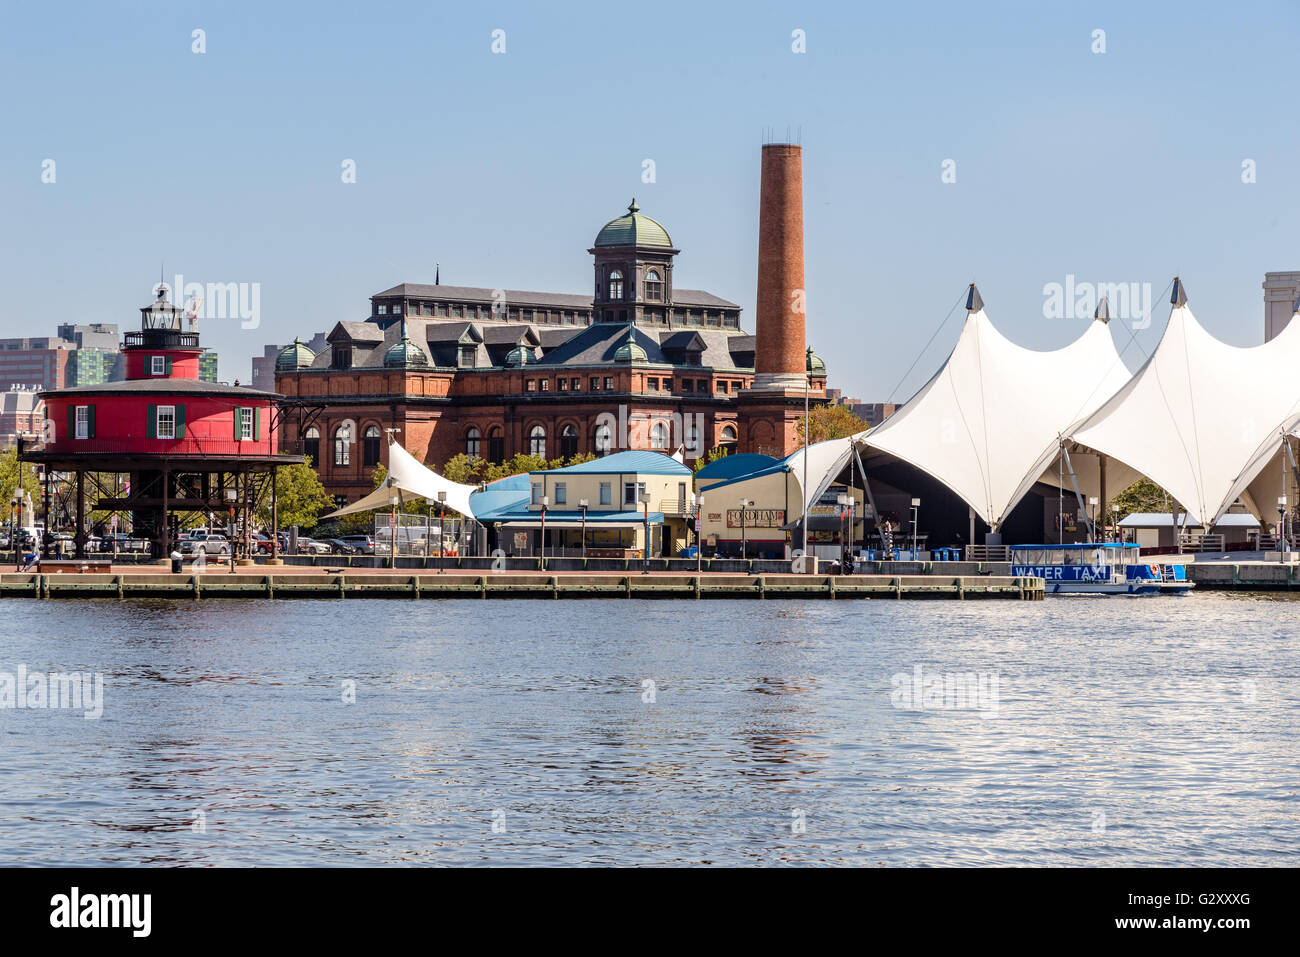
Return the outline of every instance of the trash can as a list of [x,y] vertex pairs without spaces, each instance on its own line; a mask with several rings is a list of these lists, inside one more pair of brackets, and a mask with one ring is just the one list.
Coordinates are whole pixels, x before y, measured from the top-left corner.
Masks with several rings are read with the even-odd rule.
[[183,555],[178,551],[174,551],[170,554],[171,566],[171,572],[175,574],[182,573],[183,567]]

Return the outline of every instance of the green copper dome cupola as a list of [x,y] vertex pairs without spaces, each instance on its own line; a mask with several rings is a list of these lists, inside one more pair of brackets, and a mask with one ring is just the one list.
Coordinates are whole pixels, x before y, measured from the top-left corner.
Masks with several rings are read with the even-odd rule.
[[645,349],[636,341],[633,328],[629,326],[625,337],[615,352],[613,358],[615,362],[626,363],[643,363],[648,361],[648,355]]
[[296,336],[293,343],[287,346],[278,353],[275,363],[276,372],[287,371],[294,371],[310,367],[315,358],[315,353]]
[[827,371],[824,361],[815,353],[811,347],[808,347],[806,353],[806,371],[809,376],[825,376]]
[[607,223],[599,232],[594,243],[594,247],[621,246],[643,246],[672,248],[673,244],[665,228],[655,220],[640,213],[638,204],[634,198],[627,209],[627,213]]
[[383,363],[385,368],[425,369],[429,367],[429,360],[425,353],[408,337],[405,317],[401,325],[401,339],[388,348],[384,356]]
[[511,350],[510,350],[505,359],[506,366],[511,367],[520,367],[537,362],[532,348],[521,343]]

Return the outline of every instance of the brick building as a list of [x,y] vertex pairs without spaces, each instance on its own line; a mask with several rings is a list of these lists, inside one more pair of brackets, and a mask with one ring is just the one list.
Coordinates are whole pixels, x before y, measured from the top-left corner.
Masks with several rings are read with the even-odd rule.
[[35,388],[13,388],[0,394],[0,447],[13,447],[19,434],[35,437],[42,436],[44,417],[44,403]]
[[459,452],[499,461],[521,452],[554,457],[635,449],[674,450],[682,444],[703,454],[715,447],[783,455],[797,447],[793,426],[802,413],[805,391],[820,400],[825,386],[825,366],[805,348],[802,306],[802,217],[798,162],[774,186],[765,147],[760,251],[758,328],[753,336],[742,330],[739,305],[710,293],[675,285],[676,249],[666,229],[633,204],[601,229],[588,253],[593,257],[593,291],[586,295],[405,283],[374,294],[366,320],[337,323],[319,352],[298,340],[277,356],[275,390],[286,397],[280,420],[283,446],[310,455],[327,489],[339,499],[354,499],[370,491],[374,466],[386,463],[384,431],[393,428],[407,450],[436,469]]

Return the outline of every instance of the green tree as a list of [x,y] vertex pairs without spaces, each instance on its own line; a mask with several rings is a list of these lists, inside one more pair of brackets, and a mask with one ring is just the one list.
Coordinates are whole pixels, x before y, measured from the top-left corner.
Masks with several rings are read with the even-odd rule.
[[[277,471],[275,490],[279,524],[283,529],[294,525],[311,526],[315,524],[319,515],[334,505],[333,500],[324,488],[317,474],[308,463],[280,466]],[[269,526],[271,522],[271,496],[269,486],[262,494],[256,504],[255,517],[260,524]]]
[[[0,453],[0,500],[5,503],[5,508],[9,508],[11,501],[18,487],[19,467],[16,448],[9,448]],[[41,486],[34,467],[30,462],[23,462],[22,468],[24,494],[30,494],[34,503],[39,503],[41,496]]]
[[720,446],[712,449],[704,456],[700,456],[693,460],[691,467],[693,472],[697,472],[705,466],[726,456],[729,451],[725,448]]
[[[865,430],[868,426],[866,422],[852,412],[847,406],[839,405],[821,404],[810,408],[808,419],[811,444],[836,438],[844,438]],[[796,433],[802,445],[804,432],[804,421],[801,415],[796,425]]]
[[1143,512],[1168,513],[1174,508],[1182,509],[1165,490],[1148,479],[1142,478],[1137,481],[1111,499],[1110,507],[1118,507],[1120,520],[1131,514]]

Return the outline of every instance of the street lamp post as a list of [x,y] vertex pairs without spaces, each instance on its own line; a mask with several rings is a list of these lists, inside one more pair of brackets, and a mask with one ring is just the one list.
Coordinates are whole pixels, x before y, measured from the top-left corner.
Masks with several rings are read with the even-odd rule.
[[587,498],[582,498],[579,503],[581,511],[581,555],[585,570],[586,552],[586,525],[587,513],[589,502]]
[[1285,562],[1286,542],[1285,518],[1287,503],[1287,497],[1284,495],[1278,497],[1277,503],[1279,512],[1278,535],[1278,544],[1279,558],[1280,562]]
[[697,557],[697,575],[702,571],[702,526],[704,502],[704,494],[697,494],[696,501],[695,530]]
[[545,571],[545,526],[546,514],[549,504],[549,496],[543,496],[541,500],[542,506],[540,516],[540,549],[539,570]]
[[747,559],[747,541],[746,510],[750,503],[747,499],[742,499],[740,503],[742,534],[742,559]]
[[643,508],[644,516],[643,569],[642,574],[649,574],[650,527],[649,522],[649,510],[650,496],[648,492],[644,491],[639,494]]
[[394,490],[389,494],[390,514],[390,535],[391,543],[390,568],[395,570],[396,566],[397,548],[397,508],[400,501],[400,495]]
[[[17,522],[15,518],[20,506],[20,501],[18,495],[14,494],[11,498],[10,527],[10,545],[14,548],[15,556],[15,564],[16,570],[21,570],[21,556],[17,541]],[[22,462],[18,462],[20,471],[22,467]]]
[[1123,540],[1119,525],[1119,513],[1120,509],[1118,505],[1112,504],[1111,508],[1112,516],[1112,524],[1116,537],[1116,542],[1122,544]]
[[1091,515],[1090,521],[1091,533],[1091,538],[1096,542],[1096,526],[1095,528],[1097,507],[1099,504],[1099,500],[1095,495],[1089,498],[1089,503]]
[[837,496],[841,553],[841,568],[847,562],[849,553],[846,529],[846,514],[850,499],[848,495],[842,493]]
[[[230,515],[232,522],[231,532],[235,531],[233,526],[235,510],[235,504],[238,498],[238,492],[233,483],[238,480],[232,473],[232,483],[232,487],[225,489],[224,497],[229,504]],[[235,539],[232,533],[230,542],[229,559],[229,574],[235,574]],[[206,544],[197,541],[194,546],[206,549]]]
[[[444,565],[442,560],[446,537],[444,532],[445,514],[446,490],[437,492],[439,520],[438,574],[445,574]],[[426,534],[426,552],[430,543],[429,537]]]
[[919,519],[919,509],[921,502],[920,498],[911,498],[911,505],[913,513],[912,520],[913,527],[912,542],[912,553],[911,557],[913,561],[917,560],[918,523]]

